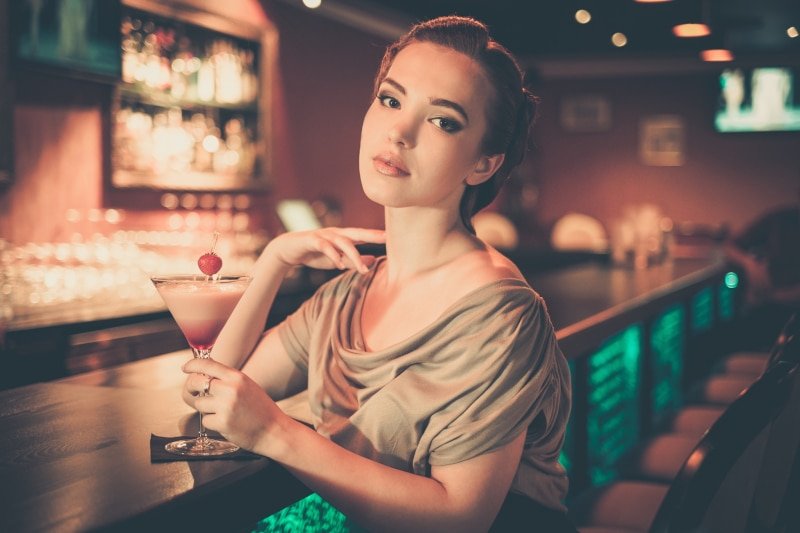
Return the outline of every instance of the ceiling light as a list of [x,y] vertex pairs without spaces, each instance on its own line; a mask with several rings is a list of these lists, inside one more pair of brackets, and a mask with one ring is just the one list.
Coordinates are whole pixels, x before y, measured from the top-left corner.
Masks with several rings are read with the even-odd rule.
[[727,62],[732,61],[734,57],[731,51],[727,49],[708,49],[700,52],[701,60],[709,62]]
[[303,0],[303,4],[308,8],[313,9],[319,8],[323,0]]
[[710,20],[710,8],[708,0],[701,0],[699,13],[692,15],[683,23],[678,24],[673,27],[672,31],[674,35],[680,38],[691,38],[704,37],[711,34],[711,29],[707,22]]
[[788,28],[787,28],[786,32],[789,37],[792,38],[797,38],[800,34],[797,27],[793,26],[792,26]]
[[591,13],[587,10],[583,9],[579,9],[579,10],[575,12],[575,19],[578,23],[582,24],[586,24],[591,21]]
[[617,32],[612,35],[611,40],[614,45],[619,48],[623,47],[628,43],[627,36],[623,33]]
[[684,24],[679,24],[673,27],[672,31],[675,36],[683,38],[688,38],[701,37],[710,35],[711,31],[709,26],[703,23],[682,23]]

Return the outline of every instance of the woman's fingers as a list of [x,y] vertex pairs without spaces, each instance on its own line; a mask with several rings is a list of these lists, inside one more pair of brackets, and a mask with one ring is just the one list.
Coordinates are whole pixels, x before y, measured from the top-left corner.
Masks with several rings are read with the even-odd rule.
[[353,241],[345,237],[337,236],[334,241],[337,247],[343,252],[344,256],[348,259],[351,266],[364,273],[367,269],[367,265],[364,262],[360,253],[353,243]]
[[192,396],[198,396],[213,395],[216,393],[221,393],[223,388],[225,387],[224,382],[219,378],[211,377],[204,374],[194,373],[187,378],[187,388]]
[[[213,397],[205,396],[201,396],[196,400],[195,405],[196,410],[203,414],[204,416],[215,412],[215,406],[216,402]],[[205,417],[204,422],[205,424]]]
[[197,396],[204,392],[207,383],[211,378],[203,374],[191,374],[187,379],[187,387],[189,391],[193,396]]
[[323,237],[320,237],[318,248],[319,252],[323,253],[327,258],[331,260],[334,265],[340,269],[344,269],[346,267],[342,259],[342,255],[337,249],[331,241]]
[[229,378],[236,374],[238,371],[219,362],[209,358],[195,358],[188,361],[183,365],[182,369],[184,373],[189,373],[204,374],[208,377],[222,379]]
[[384,230],[379,230],[360,228],[337,228],[330,227],[309,231],[284,234],[275,239],[268,247],[276,253],[280,261],[290,266],[302,264],[316,268],[337,268],[341,269],[353,268],[363,272],[368,268],[368,264],[361,255],[355,245],[366,243],[384,243],[386,238]]
[[357,244],[366,243],[373,243],[378,244],[386,242],[386,235],[384,230],[361,228],[333,228],[336,230],[342,235],[348,238]]
[[369,230],[357,228],[325,228],[317,234],[321,240],[319,250],[331,260],[335,266],[341,269],[348,268],[354,268],[362,272],[366,271],[369,266],[354,244],[368,242],[379,243],[385,241],[385,233],[380,230]]

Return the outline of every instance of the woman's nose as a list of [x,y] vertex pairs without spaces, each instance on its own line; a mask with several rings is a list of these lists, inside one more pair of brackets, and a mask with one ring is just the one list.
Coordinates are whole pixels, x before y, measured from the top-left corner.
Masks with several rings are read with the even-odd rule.
[[413,126],[409,120],[396,120],[391,126],[388,131],[388,139],[394,144],[402,145],[407,148],[414,145],[416,134]]

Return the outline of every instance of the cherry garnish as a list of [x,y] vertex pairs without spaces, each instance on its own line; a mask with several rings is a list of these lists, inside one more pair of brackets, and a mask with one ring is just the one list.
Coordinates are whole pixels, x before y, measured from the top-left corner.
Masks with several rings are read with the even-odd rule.
[[211,276],[219,272],[222,266],[222,260],[218,255],[214,253],[214,248],[216,244],[219,234],[215,232],[212,244],[210,251],[202,255],[198,260],[198,266],[202,272],[208,276]]

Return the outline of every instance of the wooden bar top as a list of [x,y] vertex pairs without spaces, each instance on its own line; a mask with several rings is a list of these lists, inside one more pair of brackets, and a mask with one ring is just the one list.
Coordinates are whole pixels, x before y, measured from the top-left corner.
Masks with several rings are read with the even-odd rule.
[[260,519],[292,502],[307,492],[287,471],[267,459],[150,463],[150,433],[168,436],[196,433],[196,416],[180,399],[179,387],[162,390],[134,388],[89,386],[72,383],[51,382],[36,384],[0,392],[0,498],[3,510],[0,514],[0,532],[105,530],[136,531],[175,529],[182,531],[246,531]]
[[670,304],[686,299],[689,294],[703,286],[720,282],[730,266],[720,257],[713,256],[702,258],[687,258],[670,261],[641,270],[591,263],[539,274],[526,275],[530,284],[545,300],[556,331],[561,349],[568,358],[580,357],[593,348],[612,333],[638,320],[646,319]]

